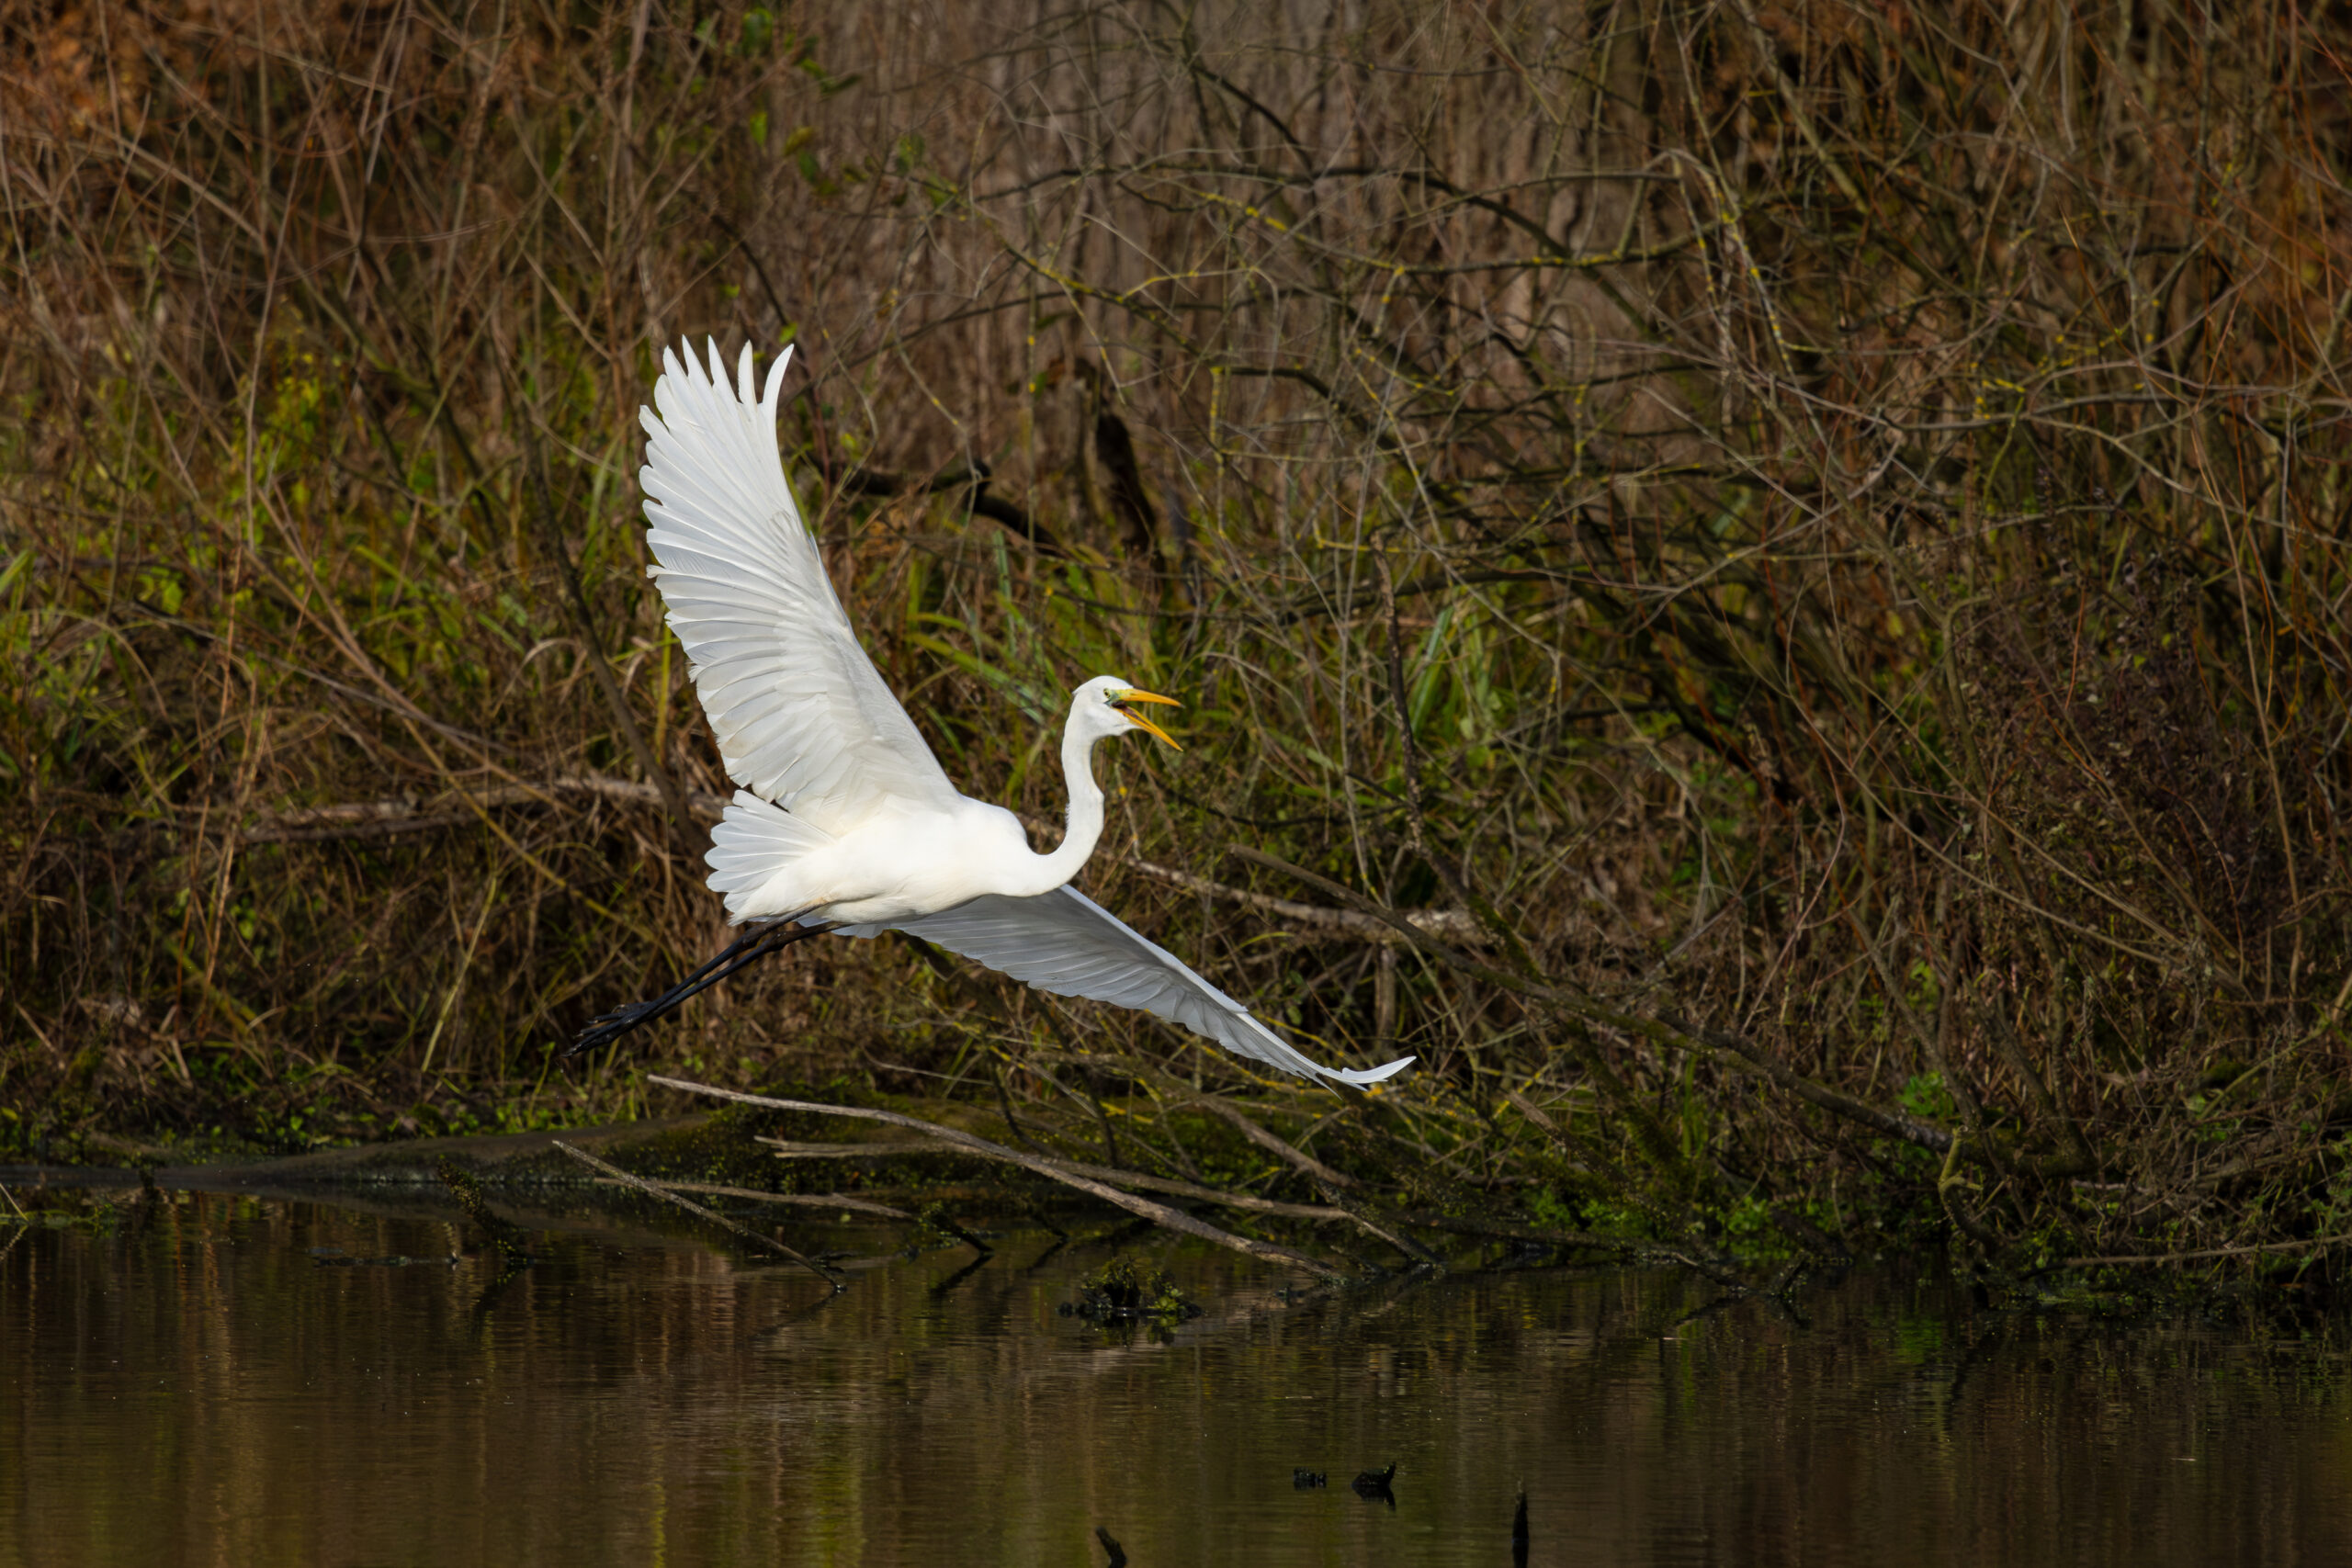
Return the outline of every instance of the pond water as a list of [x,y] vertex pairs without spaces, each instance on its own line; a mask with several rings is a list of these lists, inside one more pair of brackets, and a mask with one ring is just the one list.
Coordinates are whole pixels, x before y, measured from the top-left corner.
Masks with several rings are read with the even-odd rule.
[[[493,1290],[499,1265],[428,1199],[319,1201],[181,1191],[116,1233],[0,1226],[0,1565],[174,1564],[1104,1564],[1103,1529],[1138,1568],[1180,1564],[2312,1564],[2352,1562],[2352,1400],[2342,1333],[2257,1337],[2177,1319],[2114,1324],[2061,1312],[1991,1313],[1927,1269],[1875,1269],[1800,1292],[1794,1314],[1674,1272],[1492,1267],[1294,1298],[1264,1266],[1151,1233],[1012,1234],[977,1269],[967,1247],[896,1258],[903,1230],[799,1222],[785,1235],[867,1258],[845,1292],[619,1219],[527,1213],[539,1261]],[[1169,1334],[1110,1331],[1059,1311],[1117,1247],[1165,1266],[1206,1309]],[[1389,1496],[1358,1496],[1350,1480],[1394,1462]],[[1513,1511],[1525,1494],[1528,1546],[1515,1557]]]

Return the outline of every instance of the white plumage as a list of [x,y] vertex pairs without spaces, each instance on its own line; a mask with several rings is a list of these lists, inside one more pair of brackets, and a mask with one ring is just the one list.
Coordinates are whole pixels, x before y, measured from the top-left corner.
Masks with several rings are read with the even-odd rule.
[[1170,701],[1105,675],[1077,688],[1060,750],[1070,794],[1069,832],[1052,853],[1035,854],[1012,813],[958,793],[860,646],[788,489],[775,431],[777,398],[790,353],[779,357],[756,397],[748,344],[730,389],[712,343],[707,364],[669,352],[643,424],[650,438],[642,479],[656,580],[729,775],[741,787],[712,838],[710,886],[724,896],[731,922],[836,922],[842,934],[867,937],[896,928],[1046,990],[1140,1009],[1282,1071],[1365,1085],[1401,1071],[1410,1056],[1371,1070],[1328,1069],[1300,1054],[1188,966],[1066,885],[1091,854],[1102,829],[1103,797],[1090,763],[1096,742],[1138,729],[1175,743],[1131,706]]

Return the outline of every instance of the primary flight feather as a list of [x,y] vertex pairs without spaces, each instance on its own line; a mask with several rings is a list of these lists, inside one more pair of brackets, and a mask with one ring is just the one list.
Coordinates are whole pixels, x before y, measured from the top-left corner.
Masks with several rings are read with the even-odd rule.
[[1092,776],[1091,751],[1100,740],[1138,730],[1176,744],[1136,707],[1173,702],[1107,675],[1077,687],[1060,750],[1069,794],[1069,829],[1057,850],[1037,855],[1012,813],[957,792],[858,642],[786,481],[775,423],[788,349],[756,392],[748,344],[730,386],[713,342],[707,360],[670,352],[642,423],[650,440],[641,478],[655,579],[737,795],[712,836],[710,886],[723,896],[731,921],[756,930],[664,996],[608,1015],[578,1043],[600,1043],[662,1013],[784,942],[829,931],[866,938],[898,929],[1046,990],[1142,1010],[1283,1072],[1361,1085],[1385,1079],[1413,1061],[1409,1056],[1367,1071],[1328,1068],[1301,1055],[1216,987],[1067,884],[1091,855],[1102,829],[1104,795]]

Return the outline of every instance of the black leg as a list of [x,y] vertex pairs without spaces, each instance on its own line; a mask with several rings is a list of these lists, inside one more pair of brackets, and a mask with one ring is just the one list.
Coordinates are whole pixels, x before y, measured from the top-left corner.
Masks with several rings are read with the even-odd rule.
[[693,996],[717,984],[745,966],[797,942],[822,935],[836,928],[832,921],[800,927],[783,922],[752,931],[665,993],[651,999],[622,1007],[595,1019],[563,1053],[567,1057],[613,1042],[639,1026],[674,1011]]

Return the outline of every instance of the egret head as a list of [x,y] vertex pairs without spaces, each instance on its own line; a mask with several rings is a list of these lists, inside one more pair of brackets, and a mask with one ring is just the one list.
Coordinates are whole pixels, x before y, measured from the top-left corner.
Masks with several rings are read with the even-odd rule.
[[1134,710],[1136,705],[1182,705],[1173,699],[1134,687],[1122,678],[1102,675],[1088,682],[1073,692],[1073,721],[1091,734],[1105,738],[1140,730],[1180,750],[1181,747],[1154,722]]

